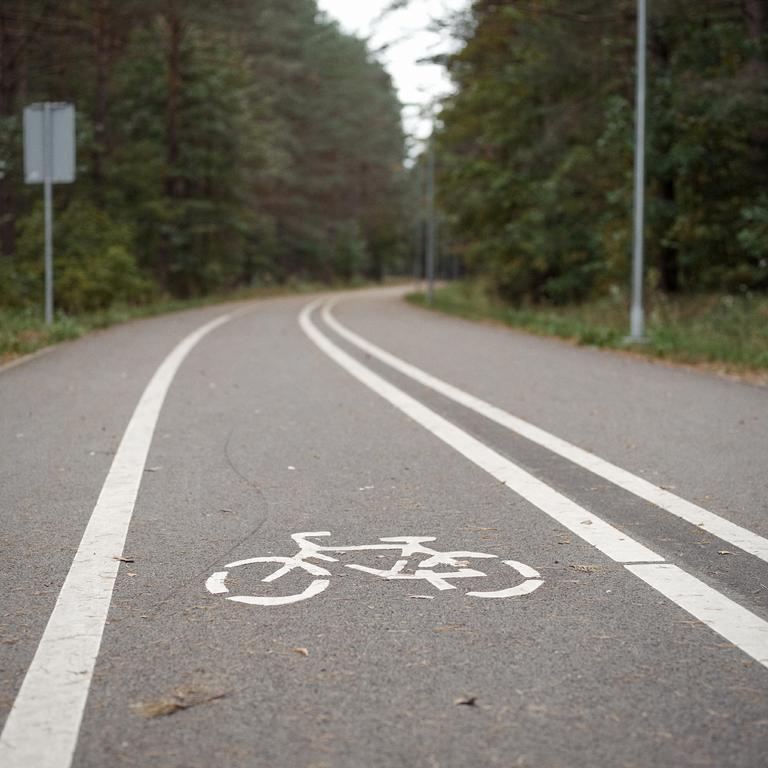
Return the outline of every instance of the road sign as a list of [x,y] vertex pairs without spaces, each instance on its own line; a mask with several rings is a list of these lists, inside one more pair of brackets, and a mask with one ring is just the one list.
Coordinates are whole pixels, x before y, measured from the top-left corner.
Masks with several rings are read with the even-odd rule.
[[[45,182],[47,154],[50,150],[50,182],[55,183],[72,183],[75,178],[75,142],[74,137],[75,111],[73,105],[65,103],[36,103],[24,108],[24,158],[25,182],[31,184],[41,184]],[[46,110],[49,114],[48,136],[46,141]]]
[[72,104],[53,102],[45,102],[28,105],[24,111],[24,159],[25,181],[29,184],[44,184],[45,222],[45,319],[47,324],[51,324],[53,319],[53,235],[52,183],[72,183],[75,178],[75,110]]

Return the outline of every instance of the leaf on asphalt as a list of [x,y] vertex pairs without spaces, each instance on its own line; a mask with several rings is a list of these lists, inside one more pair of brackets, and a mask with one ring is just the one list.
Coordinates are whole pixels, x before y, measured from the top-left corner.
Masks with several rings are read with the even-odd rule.
[[731,555],[735,554],[731,551],[725,550],[722,550],[718,551],[719,556],[720,555]]
[[454,700],[454,705],[463,706],[476,706],[477,696],[467,696],[465,697],[461,697]]
[[469,627],[464,624],[447,624],[449,625],[444,625],[433,628],[433,631],[438,632],[461,631],[470,631]]
[[162,469],[162,466],[155,466],[151,467],[146,467],[143,471],[151,473],[156,472]]
[[572,564],[568,567],[576,571],[591,574],[601,570],[601,566],[597,565],[579,564]]
[[435,599],[434,596],[429,595],[415,594],[411,594],[413,595],[408,595],[408,598],[413,599],[424,599],[431,600]]
[[135,559],[131,557],[117,556],[113,556],[113,560],[114,559],[121,562],[128,563],[134,563]]
[[138,702],[130,705],[132,709],[146,719],[171,715],[181,710],[208,703],[226,697],[226,693],[222,691],[212,692],[188,687],[176,689],[172,694],[149,700]]
[[295,653],[302,656],[307,657],[309,656],[309,652],[307,648],[301,647],[295,647],[290,650]]

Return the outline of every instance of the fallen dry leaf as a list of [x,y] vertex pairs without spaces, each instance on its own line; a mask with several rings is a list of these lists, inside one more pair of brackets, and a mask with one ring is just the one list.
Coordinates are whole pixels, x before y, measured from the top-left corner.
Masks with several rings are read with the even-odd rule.
[[454,700],[454,705],[465,706],[476,706],[477,696],[467,696],[465,697],[461,697]]
[[411,594],[413,595],[408,595],[408,598],[415,599],[426,599],[430,600],[434,599],[434,596],[417,594]]
[[568,567],[574,570],[580,572],[592,574],[600,570],[602,566],[596,565],[588,565],[576,564],[572,564]]
[[134,563],[135,559],[131,557],[117,556],[113,556],[113,560],[114,559],[121,562],[128,563]]
[[464,624],[447,624],[449,625],[444,625],[433,628],[433,631],[438,632],[461,631],[470,631],[469,627]]
[[309,656],[309,652],[307,648],[301,647],[295,647],[290,650],[295,653],[302,656],[307,657]]
[[735,554],[731,551],[725,550],[722,550],[718,551],[719,556],[720,555],[731,555]]
[[226,692],[211,692],[187,687],[176,689],[172,694],[153,699],[135,703],[130,705],[132,709],[145,718],[149,719],[173,714],[178,711],[214,701],[226,696]]

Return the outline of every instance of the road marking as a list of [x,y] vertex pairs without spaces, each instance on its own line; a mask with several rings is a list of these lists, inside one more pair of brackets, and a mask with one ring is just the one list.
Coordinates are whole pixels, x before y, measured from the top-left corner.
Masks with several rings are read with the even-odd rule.
[[311,303],[300,314],[301,327],[314,343],[336,362],[356,378],[445,442],[549,515],[562,525],[618,562],[663,562],[663,558],[555,490],[382,378],[335,345],[312,324],[309,314],[323,299]]
[[625,568],[657,590],[762,664],[768,667],[768,625],[757,616],[673,564],[625,564]]
[[423,385],[564,458],[627,491],[768,563],[768,539],[655,485],[648,481],[515,416],[436,377],[380,348],[339,323],[331,313],[339,298],[327,303],[323,309],[323,319],[337,333],[356,347]]
[[[483,577],[488,574],[468,567],[467,559],[497,559],[497,555],[468,551],[441,552],[424,545],[428,542],[434,541],[436,537],[408,536],[380,538],[377,544],[345,546],[324,546],[309,539],[331,536],[329,531],[295,533],[291,537],[299,546],[299,552],[292,556],[268,556],[249,558],[225,565],[228,570],[215,572],[206,580],[205,587],[211,594],[220,595],[230,593],[226,583],[230,569],[257,563],[277,563],[283,566],[260,581],[271,583],[299,568],[314,576],[332,576],[328,570],[307,561],[311,559],[338,562],[331,554],[399,550],[401,556],[390,569],[379,569],[357,564],[345,564],[346,568],[374,575],[387,580],[424,580],[440,591],[457,589],[450,580]],[[469,591],[466,596],[488,598],[506,598],[529,594],[543,584],[540,573],[528,565],[512,560],[501,561],[527,580],[514,587],[493,591]],[[315,579],[302,593],[286,596],[228,596],[227,600],[253,605],[268,606],[291,604],[310,598],[324,591],[329,584],[329,579]],[[410,557],[422,557],[412,572],[404,572]],[[444,568],[438,572],[432,570],[436,565]],[[444,567],[455,568],[448,572]]]
[[[458,452],[597,549],[614,561],[624,564],[629,570],[676,604],[697,618],[760,663],[768,667],[768,623],[681,569],[663,562],[663,558],[546,485],[357,361],[327,338],[312,322],[311,313],[324,299],[308,304],[299,315],[300,326],[311,340],[336,363],[358,380]],[[592,526],[581,525],[586,520],[591,520]]]
[[73,561],[37,649],[5,724],[0,741],[0,763],[7,768],[68,768],[71,763],[120,563],[117,558],[122,552],[155,427],[168,390],[181,363],[202,338],[235,316],[227,313],[197,329],[178,344],[159,366],[143,393],[125,431]]

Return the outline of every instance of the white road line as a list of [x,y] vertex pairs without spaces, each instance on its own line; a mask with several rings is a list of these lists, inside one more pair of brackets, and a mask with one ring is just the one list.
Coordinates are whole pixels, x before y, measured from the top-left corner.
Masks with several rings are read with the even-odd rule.
[[385,380],[347,354],[328,339],[312,324],[309,315],[321,299],[302,310],[300,324],[305,333],[332,359],[363,383],[456,450],[580,537],[606,554],[612,559],[620,563],[663,561],[663,558],[558,492]]
[[180,342],[159,366],[143,393],[126,429],[46,628],[0,736],[0,764],[8,768],[68,768],[71,763],[120,563],[116,558],[121,555],[134,508],[154,430],[167,392],[181,363],[201,339],[235,315],[228,314],[219,317],[196,330]]
[[332,310],[339,298],[327,303],[323,310],[323,319],[337,333],[356,347],[423,385],[564,458],[627,491],[737,547],[768,563],[768,539],[655,485],[648,481],[517,417],[436,377],[380,348],[342,325],[332,316]]
[[657,567],[667,565],[660,556],[532,476],[507,459],[405,393],[353,358],[327,338],[312,322],[311,313],[325,299],[319,299],[306,306],[299,315],[299,323],[306,335],[327,355],[355,378],[465,457],[613,560],[623,564],[630,570],[682,608],[695,616],[760,663],[768,667],[768,623],[689,574],[674,566],[665,571],[653,571]]
[[673,564],[629,564],[624,567],[654,588],[762,664],[768,667],[768,624],[757,616]]

